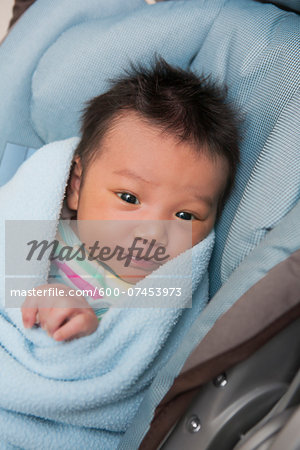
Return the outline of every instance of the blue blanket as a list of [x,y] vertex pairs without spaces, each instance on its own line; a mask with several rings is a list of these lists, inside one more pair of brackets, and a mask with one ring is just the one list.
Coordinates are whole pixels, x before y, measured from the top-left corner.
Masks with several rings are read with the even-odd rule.
[[[139,288],[163,286],[165,273],[177,274],[183,294],[178,303],[169,308],[151,307],[144,296],[133,299],[143,307],[130,307],[130,298],[126,299],[127,308],[113,308],[108,311],[94,334],[74,341],[59,343],[53,340],[41,329],[25,330],[22,324],[20,308],[5,308],[4,294],[5,264],[1,257],[0,364],[0,420],[1,440],[5,449],[11,445],[28,448],[112,449],[116,447],[120,438],[131,422],[152,380],[173,354],[182,338],[206,304],[208,296],[208,281],[207,268],[214,241],[214,232],[196,246],[170,261],[139,283]],[[73,153],[79,139],[73,138],[44,146],[26,161],[11,180],[0,189],[1,218],[0,223],[0,253],[4,253],[5,239],[4,226],[6,220],[48,220],[54,223],[58,220]],[[180,277],[182,270],[192,258],[193,265],[191,279]],[[41,283],[48,281],[46,264],[37,276]],[[189,307],[189,287],[193,292],[198,289],[197,300]],[[49,227],[48,239],[52,240],[55,235],[55,227]]]

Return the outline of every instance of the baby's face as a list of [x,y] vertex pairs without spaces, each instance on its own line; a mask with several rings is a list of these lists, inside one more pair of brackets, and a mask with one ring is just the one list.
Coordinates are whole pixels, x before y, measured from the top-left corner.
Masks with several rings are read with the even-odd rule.
[[[118,245],[128,249],[136,237],[147,239],[149,243],[154,239],[157,246],[164,246],[170,259],[204,239],[210,232],[215,222],[219,199],[224,190],[228,174],[228,163],[222,158],[211,159],[204,154],[196,153],[194,148],[189,143],[180,143],[170,134],[163,134],[160,129],[147,123],[134,113],[128,113],[117,121],[114,127],[106,134],[101,143],[101,153],[90,163],[81,184],[81,165],[78,159],[72,174],[68,191],[68,206],[77,212],[79,237],[86,247],[91,246],[97,240],[103,245]],[[124,267],[124,262],[113,259],[106,263],[124,280],[135,283],[157,268],[159,264],[154,262],[146,264],[133,259],[128,267]],[[79,225],[85,221],[100,221],[92,232]]]

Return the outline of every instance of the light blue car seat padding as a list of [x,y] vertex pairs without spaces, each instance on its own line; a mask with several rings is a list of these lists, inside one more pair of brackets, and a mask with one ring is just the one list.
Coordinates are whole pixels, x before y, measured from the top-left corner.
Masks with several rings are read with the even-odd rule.
[[[108,2],[96,0],[89,0],[82,2],[70,0],[37,0],[18,22],[0,47],[0,62],[1,92],[0,121],[1,126],[0,147],[0,159],[7,142],[38,148],[45,143],[37,134],[32,124],[30,111],[32,95],[32,80],[36,67],[44,53],[59,37],[63,32],[79,23],[92,22],[98,17],[102,18],[127,13],[145,4],[143,0],[112,0]],[[75,43],[73,41],[68,53],[72,51]],[[63,55],[60,65],[67,55]],[[51,68],[54,72],[56,67]],[[72,135],[67,133],[68,138]]]
[[[245,117],[241,150],[241,165],[237,176],[235,192],[228,203],[217,226],[217,238],[211,265],[211,295],[214,294],[247,254],[254,248],[265,233],[287,213],[299,198],[300,167],[299,140],[299,125],[295,124],[300,111],[299,95],[300,83],[300,17],[293,13],[284,12],[273,6],[240,0],[228,2],[215,21],[197,56],[193,61],[192,68],[202,69],[206,72],[211,72],[230,87],[229,96],[240,108]],[[257,190],[261,194],[257,198]]]
[[[129,61],[149,60],[156,51],[168,58],[172,62],[187,66],[198,50],[214,19],[225,0],[201,1],[199,8],[196,2],[190,2],[188,10],[184,1],[165,3],[153,6],[147,5],[144,0],[113,0],[109,2],[102,0],[88,0],[84,2],[40,0],[32,5],[8,36],[0,48],[1,76],[1,95],[0,124],[6,123],[0,142],[0,155],[7,142],[36,147],[51,141],[70,137],[78,134],[78,120],[85,101],[106,89],[108,78],[120,74]],[[41,25],[41,17],[46,17],[45,24]],[[201,4],[206,5],[204,14]],[[7,119],[12,116],[14,121]]]
[[[281,11],[274,6],[257,3],[250,0],[193,0],[162,3],[152,6],[145,5],[144,1],[121,1],[87,0],[83,2],[38,0],[26,13],[0,48],[0,129],[0,157],[7,142],[33,147],[38,147],[45,142],[78,134],[78,120],[84,101],[106,89],[107,78],[120,74],[129,60],[147,62],[156,51],[172,63],[210,73],[229,85],[229,99],[237,105],[245,117],[241,150],[242,156],[235,189],[216,228],[216,244],[211,265],[211,293],[213,294],[225,283],[196,323],[187,339],[182,344],[182,351],[177,354],[153,384],[136,420],[128,431],[121,448],[134,448],[146,431],[157,403],[161,400],[188,354],[211,327],[219,315],[227,310],[235,300],[270,268],[299,246],[299,206],[288,214],[299,198],[300,174],[299,146],[300,18],[295,14]],[[43,16],[47,18],[44,26],[40,26]],[[260,240],[262,244],[251,253]],[[292,222],[297,214],[298,222]]]
[[36,149],[26,147],[14,144],[7,143],[2,156],[0,167],[0,187],[8,182],[12,177],[16,171],[18,167],[36,151]]
[[[80,24],[65,31],[53,45],[47,49],[36,68],[32,83],[31,118],[38,134],[46,142],[78,134],[78,120],[82,106],[86,100],[108,89],[108,78],[123,73],[129,61],[138,61],[147,62],[156,51],[173,63],[187,67],[195,54],[208,31],[224,0],[213,1],[203,17],[202,9],[197,6],[197,2],[189,3],[189,8],[185,9],[185,2],[163,3],[159,8],[147,5],[127,15],[102,19]],[[80,91],[77,87],[80,80]],[[75,48],[73,42],[78,42]]]

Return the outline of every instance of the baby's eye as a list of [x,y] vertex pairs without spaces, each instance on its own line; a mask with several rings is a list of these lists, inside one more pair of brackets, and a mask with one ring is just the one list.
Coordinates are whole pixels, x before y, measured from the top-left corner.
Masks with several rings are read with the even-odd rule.
[[196,220],[196,218],[193,214],[186,212],[183,211],[181,212],[176,213],[176,216],[184,220]]
[[116,194],[123,200],[123,201],[134,204],[139,204],[139,201],[136,196],[133,195],[129,193],[123,192],[119,193]]

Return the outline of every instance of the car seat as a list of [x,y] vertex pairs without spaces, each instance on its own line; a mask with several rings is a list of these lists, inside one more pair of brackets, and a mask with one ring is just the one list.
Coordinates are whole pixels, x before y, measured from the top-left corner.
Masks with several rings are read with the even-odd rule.
[[[35,149],[46,143],[78,134],[79,116],[85,101],[107,89],[107,79],[120,73],[130,61],[149,61],[155,52],[161,54],[168,62],[212,75],[228,85],[228,99],[238,107],[244,118],[242,128],[241,161],[234,190],[216,227],[216,244],[210,267],[210,302],[183,341],[179,349],[149,388],[137,415],[120,443],[120,448],[180,448],[232,448],[245,433],[268,412],[287,389],[299,366],[299,295],[300,203],[299,103],[300,61],[299,55],[300,19],[296,13],[289,11],[292,2],[284,2],[284,10],[275,5],[246,0],[198,0],[170,1],[148,6],[143,0],[110,1],[90,0],[84,2],[40,0],[33,4],[16,25],[0,48],[0,88],[2,101],[0,107],[0,155],[4,184],[19,164]],[[16,153],[20,163],[4,162],[14,160]]]

